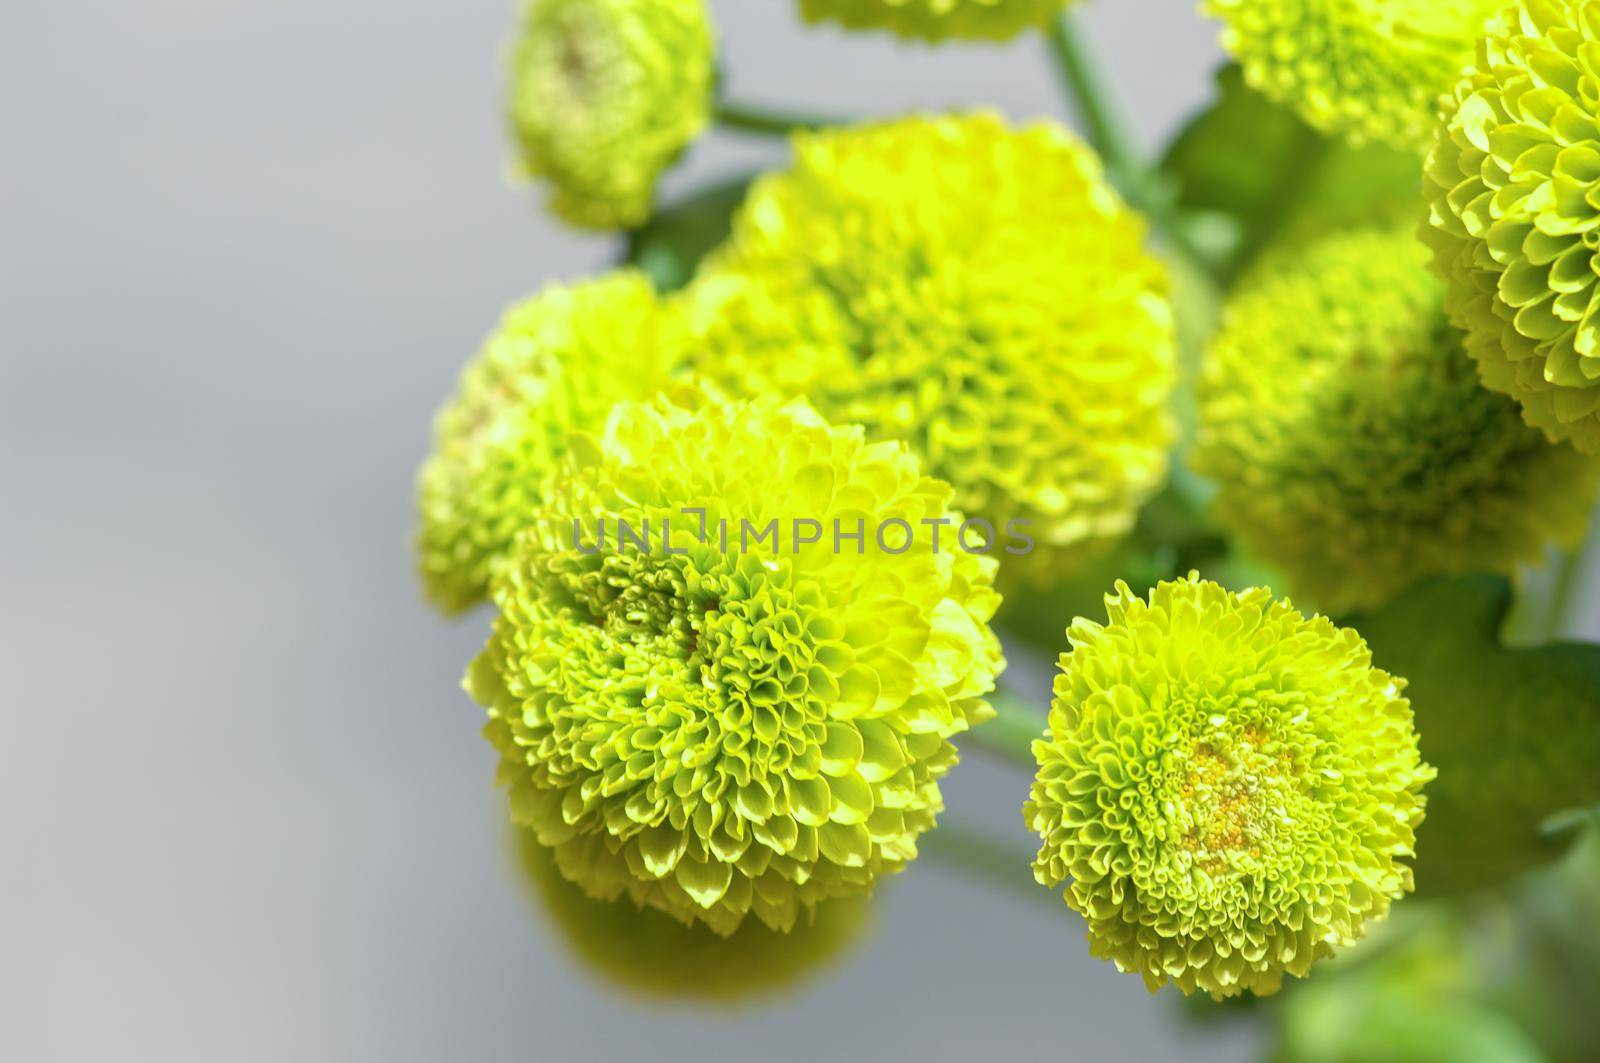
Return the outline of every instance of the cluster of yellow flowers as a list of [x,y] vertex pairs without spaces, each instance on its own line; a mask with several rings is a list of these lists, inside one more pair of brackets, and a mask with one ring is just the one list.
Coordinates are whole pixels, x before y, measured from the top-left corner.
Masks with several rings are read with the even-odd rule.
[[[1177,335],[1167,267],[1092,148],[1050,121],[1019,125],[986,111],[896,118],[794,133],[789,166],[758,178],[685,289],[664,293],[633,268],[546,289],[506,311],[441,412],[420,481],[418,547],[424,592],[446,614],[492,602],[494,633],[467,673],[539,889],[578,943],[637,941],[636,983],[652,989],[679,972],[712,997],[774,979],[726,971],[809,963],[847,938],[876,882],[908,865],[939,813],[958,738],[996,715],[1001,590],[1045,595],[1128,538],[1182,450]],[[1526,0],[1485,26],[1497,0],[1208,0],[1249,83],[1324,132],[1417,148],[1432,135],[1425,182],[1436,279],[1411,228],[1325,234],[1273,248],[1230,295],[1198,383],[1191,465],[1216,484],[1215,518],[1325,610],[1378,607],[1424,575],[1510,568],[1585,529],[1598,469],[1575,450],[1600,451],[1600,151],[1600,3]],[[1068,640],[1048,717],[1037,715],[1027,822],[1042,838],[1035,874],[1085,917],[1095,954],[1184,992],[1265,993],[1361,935],[1406,891],[1427,780],[1403,680],[1377,669],[1361,636],[1256,587],[1230,589],[1193,574],[1107,595],[1107,623],[1060,616]],[[549,182],[551,210],[579,227],[634,230],[654,216],[656,181],[717,115],[716,36],[703,0],[528,0],[512,59],[510,113],[521,174]],[[922,39],[1007,38],[1056,18],[1068,0],[798,0],[803,16]],[[1477,43],[1478,63],[1431,115]]]

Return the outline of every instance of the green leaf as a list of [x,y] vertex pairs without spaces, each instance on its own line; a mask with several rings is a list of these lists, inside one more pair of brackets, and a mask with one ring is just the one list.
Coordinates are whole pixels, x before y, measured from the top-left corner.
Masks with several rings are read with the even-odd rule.
[[1561,853],[1562,836],[1540,829],[1555,814],[1600,801],[1600,645],[1568,643],[1516,650],[1501,644],[1500,631],[1511,604],[1511,589],[1504,578],[1475,576],[1428,581],[1373,615],[1352,622],[1372,646],[1375,665],[1407,679],[1424,757],[1438,768],[1438,779],[1429,786],[1427,816],[1418,834],[1416,872],[1419,895],[1446,894],[1496,885]]
[[702,258],[726,239],[730,231],[732,214],[743,201],[754,175],[743,175],[699,190],[659,211],[642,227],[629,234],[626,262],[644,271],[662,292],[676,291],[688,282]]
[[1302,231],[1396,219],[1421,212],[1420,183],[1422,159],[1408,152],[1376,145],[1357,148],[1322,136],[1245,84],[1237,66],[1227,65],[1218,70],[1218,96],[1211,106],[1191,120],[1170,145],[1160,168],[1178,187],[1177,204],[1192,239],[1221,260],[1226,277],[1236,277],[1269,244]]
[[1387,987],[1354,984],[1333,992],[1306,992],[1293,999],[1282,1027],[1281,1042],[1272,1057],[1280,1063],[1367,1063],[1377,1059],[1392,1063],[1543,1063],[1546,1058],[1531,1039],[1512,1020],[1484,1006],[1465,1001],[1411,997],[1384,991]]

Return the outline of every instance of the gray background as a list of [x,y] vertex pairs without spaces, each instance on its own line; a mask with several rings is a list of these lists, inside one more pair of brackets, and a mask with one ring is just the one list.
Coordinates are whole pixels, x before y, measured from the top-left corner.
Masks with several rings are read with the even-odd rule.
[[[615,240],[562,231],[504,182],[497,53],[510,20],[504,3],[276,0],[8,0],[0,34],[0,696],[6,714],[0,782],[0,1057],[167,1060],[684,1058],[954,1058],[1031,1053],[1086,1059],[1240,1059],[1256,1044],[1247,1030],[1181,1027],[1174,1004],[1090,957],[1066,909],[987,889],[925,859],[886,893],[876,936],[800,994],[735,1014],[641,1005],[595,983],[563,954],[510,874],[490,754],[457,678],[483,636],[484,618],[448,625],[420,608],[409,553],[412,480],[434,409],[502,305],[550,280],[599,270],[617,253]],[[717,2],[734,95],[859,113],[987,101],[1019,116],[1059,111],[1040,43],[931,50],[798,27],[786,0]],[[1203,99],[1217,49],[1187,0],[1106,0],[1084,14],[1151,143]],[[1027,780],[972,758],[946,790],[955,816],[1026,843],[1017,811]],[[715,135],[697,148],[668,190],[781,156],[774,146]]]

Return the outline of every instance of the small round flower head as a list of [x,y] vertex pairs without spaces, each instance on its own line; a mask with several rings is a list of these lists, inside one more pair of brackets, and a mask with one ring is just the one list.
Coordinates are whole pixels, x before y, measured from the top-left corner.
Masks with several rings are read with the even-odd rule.
[[931,473],[955,486],[957,507],[1000,528],[1022,519],[1043,563],[1124,534],[1164,476],[1173,430],[1166,406],[1174,380],[1173,330],[1163,270],[1142,248],[1144,225],[1110,190],[1092,153],[1057,126],[1041,123],[1015,131],[988,113],[959,117],[923,117],[797,137],[793,168],[759,180],[735,220],[730,243],[700,274],[687,296],[698,369],[731,391],[805,396],[835,423],[862,424],[871,438],[906,441]]
[[509,309],[478,355],[463,369],[456,394],[436,417],[434,447],[419,476],[420,527],[417,540],[423,586],[429,599],[444,612],[457,613],[485,600],[491,571],[502,560],[542,496],[542,485],[566,449],[572,431],[600,431],[616,400],[648,397],[665,385],[682,352],[682,334],[675,314],[662,304],[643,275],[626,271],[571,287],[556,286]]
[[888,29],[903,38],[938,41],[950,38],[998,40],[1009,39],[1026,30],[1043,26],[1052,15],[1068,7],[1075,0],[800,0],[802,15],[810,22],[829,20],[851,29]]
[[1205,0],[1206,12],[1225,21],[1224,47],[1238,60],[1250,85],[1298,114],[1324,133],[1341,134],[1358,143],[1370,139],[1420,149],[1432,128],[1434,101],[1467,63],[1488,19],[1505,0]]
[[527,0],[512,58],[509,114],[519,150],[519,167],[527,176],[547,178],[552,184],[551,210],[572,224],[593,229],[634,228],[649,219],[657,178],[709,124],[714,80],[715,36],[704,0]]
[[950,517],[948,487],[924,476],[903,445],[865,442],[860,427],[831,428],[805,403],[724,402],[706,393],[693,411],[663,399],[617,406],[602,442],[579,439],[513,559],[497,573],[493,597],[501,611],[488,646],[468,673],[468,688],[491,715],[486,734],[500,752],[514,820],[552,848],[562,873],[598,900],[622,896],[729,935],[751,914],[770,927],[787,931],[801,911],[831,898],[867,892],[879,876],[903,868],[942,807],[938,781],[957,760],[950,737],[993,712],[983,698],[1003,662],[988,621],[996,605],[993,558],[933,546],[921,522]]
[[1459,333],[1445,316],[1443,287],[1427,269],[1427,253],[1408,228],[1343,233],[1277,254],[1260,266],[1230,302],[1202,375],[1195,469],[1220,485],[1215,507],[1226,524],[1261,558],[1282,569],[1297,594],[1336,614],[1380,605],[1425,576],[1451,572],[1510,571],[1521,561],[1539,559],[1547,543],[1581,539],[1595,500],[1597,465],[1568,447],[1553,445],[1522,422],[1514,401],[1482,388]]
[[1529,423],[1587,453],[1600,453],[1600,199],[1593,191],[1600,174],[1600,8],[1589,2],[1526,0],[1499,15],[1479,48],[1477,62],[1442,103],[1442,120],[1423,179],[1430,212],[1423,234],[1435,251],[1435,269],[1450,283],[1450,315],[1468,334],[1468,347],[1487,386],[1517,399]]
[[1419,793],[1434,771],[1422,762],[1402,681],[1374,668],[1361,636],[1319,617],[1308,619],[1261,587],[1237,594],[1191,575],[1187,580],[1159,583],[1146,601],[1120,583],[1107,600],[1109,623],[1074,620],[1055,686],[1047,735],[1033,746],[1040,767],[1023,815],[1044,841],[1034,866],[1037,880],[1053,888],[1067,882],[1066,901],[1086,918],[1092,954],[1141,974],[1152,992],[1167,982],[1220,997],[1277,991],[1286,973],[1304,977],[1315,959],[1354,942],[1412,886],[1412,870],[1397,859],[1411,854],[1424,803]]
[[517,830],[516,849],[524,878],[562,939],[584,965],[613,984],[649,997],[735,1005],[787,990],[831,965],[869,932],[872,902],[864,896],[843,897],[819,905],[786,934],[754,920],[747,920],[730,936],[722,937],[701,924],[686,925],[657,910],[641,907],[630,900],[596,901],[560,874],[551,851],[526,830]]

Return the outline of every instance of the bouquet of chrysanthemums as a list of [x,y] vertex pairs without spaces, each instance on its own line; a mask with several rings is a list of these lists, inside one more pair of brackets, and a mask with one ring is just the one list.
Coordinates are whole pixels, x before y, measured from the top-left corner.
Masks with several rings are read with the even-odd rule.
[[[1158,990],[1264,997],[1307,977],[1274,1013],[1285,1058],[1586,1058],[1600,978],[1600,871],[1589,832],[1600,797],[1600,647],[1560,641],[1600,484],[1600,1],[1205,0],[1234,62],[1218,73],[1216,97],[1155,161],[1132,149],[1064,0],[798,0],[798,16],[930,42],[1043,34],[1086,135],[981,110],[848,121],[743,106],[720,93],[717,36],[704,0],[528,0],[509,54],[509,119],[518,170],[570,225],[627,233],[627,262],[605,275],[547,288],[506,310],[441,411],[420,477],[418,551],[425,595],[445,614],[492,606],[493,632],[463,684],[484,710],[526,873],[577,949],[621,982],[647,991],[733,998],[815,972],[868,923],[874,886],[927,853],[1003,879],[1028,863],[974,826],[942,825],[941,781],[969,747],[1009,759],[1034,780],[1020,814],[1040,838],[1032,876],[1080,915],[1091,951]],[[657,180],[710,125],[789,139],[787,166],[658,205]],[[1005,685],[1002,644],[1060,654],[1051,700],[1035,705]]]

